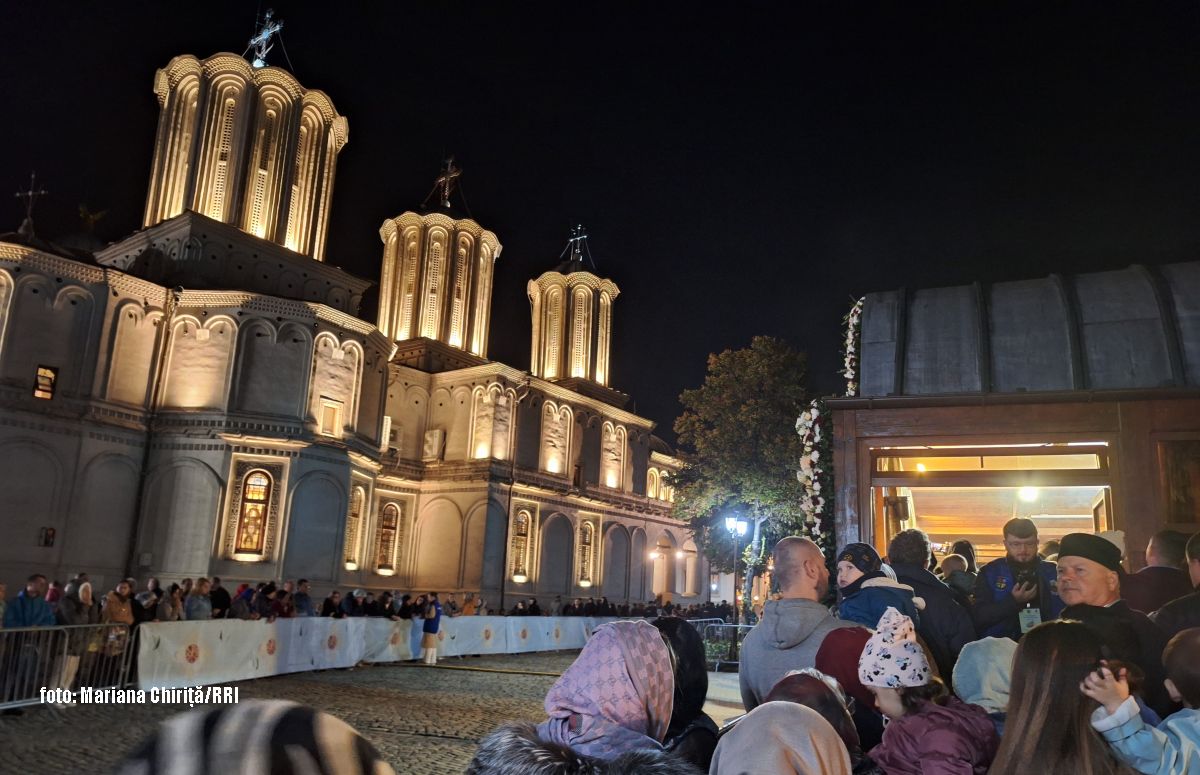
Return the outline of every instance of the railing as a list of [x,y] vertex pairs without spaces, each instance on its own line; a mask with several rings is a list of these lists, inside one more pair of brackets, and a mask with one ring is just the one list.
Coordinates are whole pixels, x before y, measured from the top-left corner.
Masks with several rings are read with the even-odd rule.
[[719,671],[722,664],[735,665],[740,665],[740,646],[746,635],[753,627],[752,625],[738,624],[713,623],[708,625],[704,628],[703,635],[707,661],[711,664],[714,671]]
[[31,628],[0,629],[0,710],[38,704],[44,701],[43,689],[116,688],[129,685],[133,676],[131,668],[136,652],[135,637],[127,624],[97,624]]

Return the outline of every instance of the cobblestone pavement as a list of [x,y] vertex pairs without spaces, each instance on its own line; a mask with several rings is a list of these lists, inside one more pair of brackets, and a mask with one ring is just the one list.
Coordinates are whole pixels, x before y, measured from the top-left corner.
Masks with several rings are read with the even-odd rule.
[[[241,698],[283,698],[314,706],[342,718],[372,741],[400,774],[462,773],[480,738],[502,721],[516,719],[543,720],[542,702],[555,677],[568,667],[578,652],[553,652],[443,660],[436,669],[413,664],[381,665],[289,675],[238,683]],[[19,717],[0,716],[0,774],[106,773],[127,753],[138,745],[162,718],[188,708],[180,705],[78,705],[66,708],[34,707]]]

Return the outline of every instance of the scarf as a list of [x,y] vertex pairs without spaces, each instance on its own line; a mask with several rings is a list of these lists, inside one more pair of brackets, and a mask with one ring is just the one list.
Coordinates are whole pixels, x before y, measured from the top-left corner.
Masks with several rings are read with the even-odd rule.
[[626,751],[641,749],[660,750],[672,714],[674,682],[669,654],[658,629],[642,620],[612,622],[597,628],[575,661],[552,686],[544,702],[549,719],[538,726],[538,733],[545,740],[567,746],[578,753],[610,761]]
[[835,730],[820,714],[808,707],[787,701],[772,701],[758,706],[743,718],[727,733],[722,736],[713,756],[710,772],[733,772],[760,775],[850,775],[852,771],[848,750]]

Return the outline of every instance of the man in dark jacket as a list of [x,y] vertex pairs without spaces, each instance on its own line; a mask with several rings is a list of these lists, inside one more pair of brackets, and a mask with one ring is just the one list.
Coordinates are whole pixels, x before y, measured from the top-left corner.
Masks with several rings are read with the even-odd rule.
[[969,613],[957,603],[951,590],[927,569],[930,546],[929,537],[922,531],[915,528],[898,532],[889,545],[888,560],[899,582],[911,586],[916,596],[923,598],[927,607],[921,612],[918,632],[933,656],[942,679],[949,684],[955,662],[963,646],[975,639],[975,631]]
[[1003,540],[1007,556],[991,561],[980,569],[974,588],[974,604],[970,610],[975,628],[981,637],[1005,637],[1016,640],[1038,623],[1058,618],[1064,606],[1057,592],[1057,569],[1054,563],[1041,560],[1038,555],[1038,533],[1036,524],[1028,518],[1013,518],[1003,526]]
[[1089,533],[1071,533],[1062,539],[1058,561],[1059,594],[1068,607],[1089,606],[1107,610],[1105,615],[1128,624],[1136,635],[1139,653],[1135,662],[1145,674],[1145,702],[1164,718],[1175,709],[1164,686],[1165,674],[1161,657],[1168,641],[1162,630],[1143,613],[1131,609],[1121,597],[1120,585],[1121,551],[1106,539]]
[[1136,573],[1126,576],[1121,583],[1121,596],[1132,609],[1149,614],[1161,608],[1168,603],[1192,592],[1193,584],[1184,568],[1188,538],[1185,534],[1171,530],[1163,530],[1153,535],[1145,551],[1146,566]]
[[221,579],[218,577],[213,577],[209,595],[212,606],[212,614],[213,618],[226,618],[232,603],[230,593],[221,584]]
[[44,627],[51,627],[56,625],[55,613],[44,599],[44,594],[47,588],[47,580],[43,574],[34,574],[28,577],[24,590],[14,599],[8,602],[4,615],[3,628]]
[[1185,629],[1200,626],[1200,532],[1190,538],[1186,545],[1186,555],[1189,579],[1196,591],[1172,601],[1150,615],[1151,620],[1163,630],[1166,637],[1170,638]]

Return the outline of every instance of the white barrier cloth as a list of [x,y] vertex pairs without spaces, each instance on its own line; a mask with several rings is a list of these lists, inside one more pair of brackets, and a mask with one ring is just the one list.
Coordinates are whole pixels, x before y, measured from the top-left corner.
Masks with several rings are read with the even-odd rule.
[[[390,662],[410,660],[420,653],[422,621],[363,617],[339,619],[302,617],[269,621],[222,620],[144,623],[139,627],[138,680],[140,689],[193,687],[310,670],[351,667],[361,661]],[[441,619],[439,637],[439,656],[512,653],[582,648],[596,627],[610,619],[575,617],[519,617],[467,616]]]

